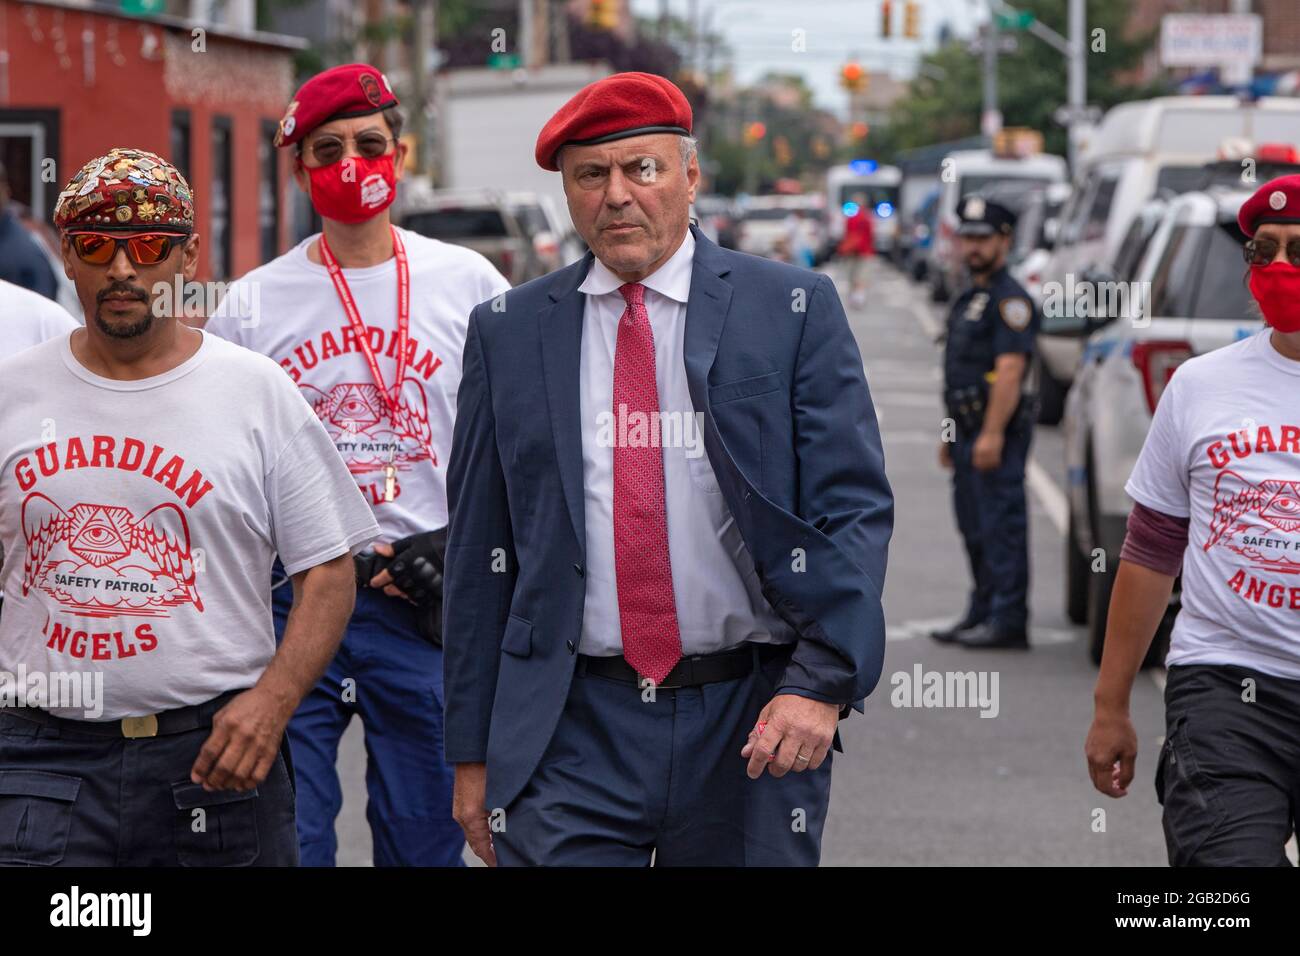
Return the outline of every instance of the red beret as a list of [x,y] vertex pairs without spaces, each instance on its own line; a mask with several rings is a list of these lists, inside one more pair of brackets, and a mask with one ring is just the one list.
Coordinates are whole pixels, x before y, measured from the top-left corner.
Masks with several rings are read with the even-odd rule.
[[555,157],[560,147],[567,144],[589,145],[650,133],[690,134],[693,120],[690,105],[681,90],[665,77],[641,72],[623,72],[601,79],[583,88],[556,112],[539,133],[535,153],[536,162],[544,169],[558,171]]
[[1300,223],[1300,175],[1293,174],[1277,178],[1261,186],[1241,207],[1238,217],[1239,228],[1249,237],[1253,237],[1257,226],[1266,223]]
[[330,120],[368,115],[396,106],[398,102],[385,75],[374,67],[366,64],[354,63],[331,68],[306,81],[293,98],[280,122],[275,141],[276,146],[289,146],[299,141],[312,130]]

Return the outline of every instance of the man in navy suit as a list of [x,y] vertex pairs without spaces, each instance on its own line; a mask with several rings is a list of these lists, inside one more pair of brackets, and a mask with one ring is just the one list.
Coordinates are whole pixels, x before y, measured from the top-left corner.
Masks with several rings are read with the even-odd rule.
[[456,771],[454,813],[475,853],[488,864],[816,865],[827,808],[837,721],[874,689],[885,648],[881,595],[894,507],[861,359],[831,280],[815,273],[721,249],[688,224],[699,176],[687,100],[669,80],[628,72],[593,83],[560,109],[538,136],[537,162],[562,174],[572,220],[594,254],[476,307],[470,318],[448,476],[450,527],[444,586],[445,750]]

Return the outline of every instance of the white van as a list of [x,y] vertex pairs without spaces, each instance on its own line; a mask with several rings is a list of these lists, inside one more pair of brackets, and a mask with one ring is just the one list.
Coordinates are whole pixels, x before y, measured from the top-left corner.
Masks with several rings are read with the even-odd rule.
[[956,240],[959,204],[967,195],[1007,182],[1025,181],[1044,184],[1067,181],[1067,166],[1063,157],[1047,154],[1038,154],[1021,157],[998,154],[990,150],[963,150],[949,153],[941,163],[940,194],[936,219],[936,231],[931,245],[927,273],[934,301],[945,301],[963,285],[965,269]]

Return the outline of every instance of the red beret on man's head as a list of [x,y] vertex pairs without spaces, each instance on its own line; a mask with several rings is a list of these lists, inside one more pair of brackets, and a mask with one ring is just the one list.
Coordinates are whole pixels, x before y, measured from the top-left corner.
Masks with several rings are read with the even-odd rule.
[[690,105],[682,91],[667,78],[642,72],[624,72],[607,77],[586,86],[561,107],[540,131],[534,157],[541,168],[557,172],[556,153],[565,144],[590,145],[650,133],[690,134],[693,120]]
[[1300,223],[1300,175],[1293,174],[1274,179],[1263,185],[1244,203],[1239,211],[1238,224],[1244,234],[1252,238],[1259,225],[1267,223]]
[[334,67],[307,80],[294,96],[280,122],[275,141],[276,146],[288,146],[298,142],[312,130],[331,120],[368,115],[399,105],[385,74],[369,64],[356,63]]

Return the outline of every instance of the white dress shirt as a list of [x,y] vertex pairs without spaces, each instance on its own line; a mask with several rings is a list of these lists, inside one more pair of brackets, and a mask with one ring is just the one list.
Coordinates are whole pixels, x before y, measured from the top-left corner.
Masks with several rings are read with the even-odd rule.
[[[663,454],[668,544],[683,655],[716,653],[746,642],[783,643],[795,640],[793,632],[772,610],[763,597],[752,561],[721,492],[704,448],[688,387],[684,358],[685,316],[691,281],[695,240],[688,230],[678,250],[656,271],[642,280],[645,304],[654,338],[657,387],[661,413],[683,425],[679,430],[661,426]],[[586,295],[580,355],[580,395],[587,560],[585,604],[580,652],[596,657],[623,653],[616,581],[613,517],[613,442],[620,434],[613,408],[613,378],[618,326],[626,304],[619,290],[622,281],[596,258],[579,290]]]

